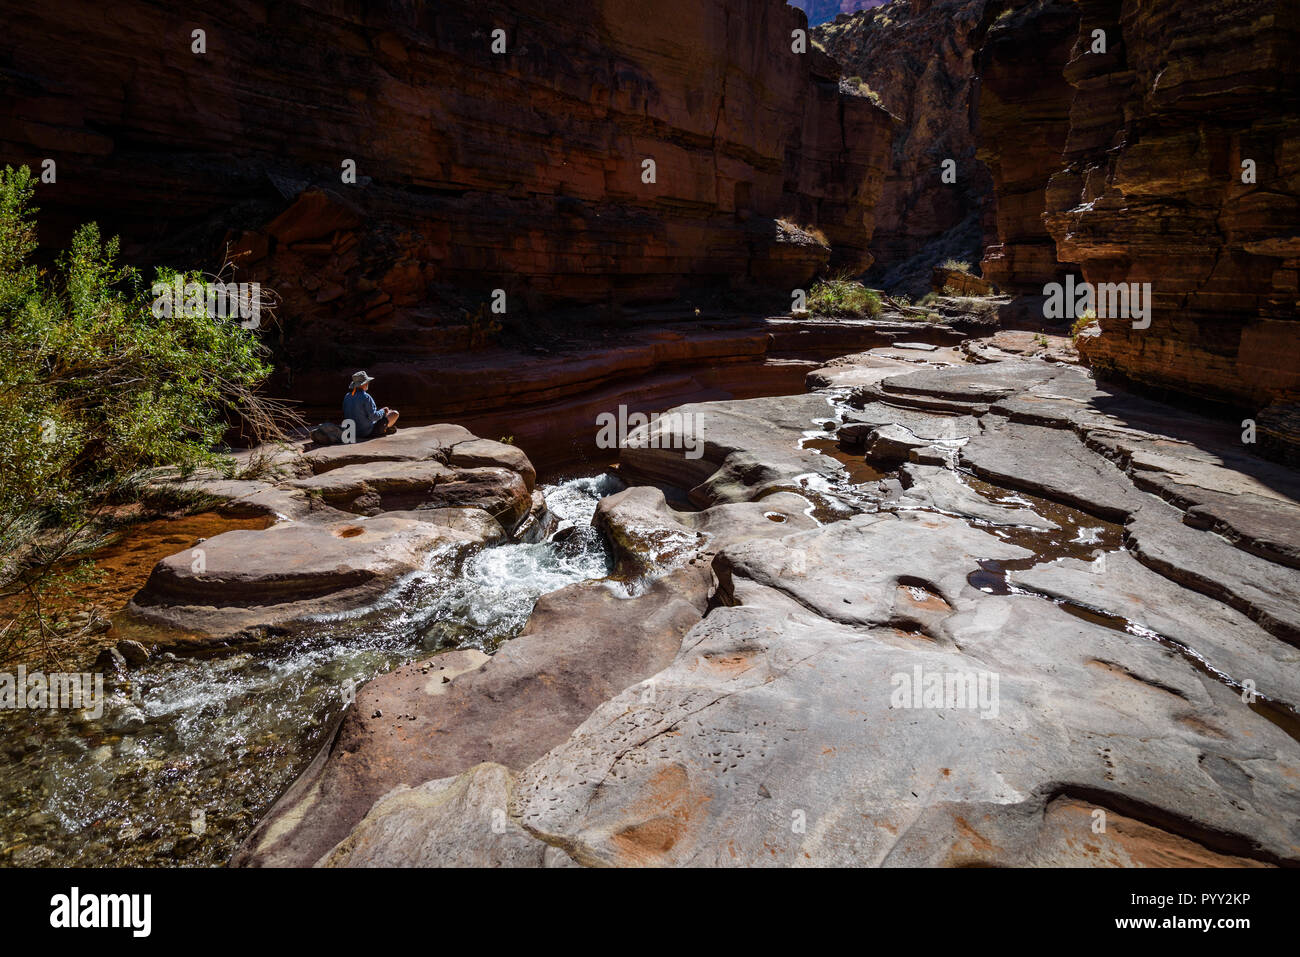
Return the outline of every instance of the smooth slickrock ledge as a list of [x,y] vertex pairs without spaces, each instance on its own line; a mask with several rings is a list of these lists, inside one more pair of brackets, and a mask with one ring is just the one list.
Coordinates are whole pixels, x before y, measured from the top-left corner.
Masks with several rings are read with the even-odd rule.
[[[560,742],[598,705],[625,687],[650,677],[672,660],[684,633],[698,621],[707,604],[707,571],[689,565],[636,598],[621,597],[601,582],[573,585],[540,599],[524,631],[482,665],[428,691],[429,679],[411,665],[369,682],[358,694],[334,740],[298,783],[275,805],[231,861],[246,866],[306,866],[324,857],[370,810],[375,801],[397,787],[457,775],[486,761],[522,768]],[[395,862],[383,855],[365,864]]]
[[[593,523],[612,539],[621,569],[655,581],[635,598],[617,598],[601,582],[574,586],[541,599],[526,630],[481,668],[459,674],[431,699],[399,672],[367,685],[335,742],[250,837],[234,863],[257,865],[855,865],[1271,866],[1300,864],[1300,750],[1289,732],[1300,697],[1287,608],[1300,607],[1290,560],[1298,502],[1284,476],[1242,450],[1231,425],[1178,412],[1094,381],[1081,368],[990,350],[981,365],[884,359],[887,347],[827,366],[824,391],[783,399],[700,403],[673,410],[698,416],[703,456],[648,438],[684,438],[669,416],[628,436],[620,471],[640,484],[601,501]],[[863,439],[884,428],[951,445],[945,458],[910,445],[892,472],[864,472]],[[970,701],[909,708],[896,692],[918,672],[970,677]],[[365,714],[416,713],[388,730]],[[815,441],[844,436],[838,452]],[[818,499],[843,496],[838,512]]]

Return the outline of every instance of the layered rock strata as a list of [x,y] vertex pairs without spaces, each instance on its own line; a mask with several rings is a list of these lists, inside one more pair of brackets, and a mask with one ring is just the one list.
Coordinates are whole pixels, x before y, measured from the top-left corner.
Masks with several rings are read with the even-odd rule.
[[[1064,74],[1074,90],[1062,164],[1047,189],[1046,222],[1062,259],[1080,263],[1082,276],[1094,284],[1151,284],[1149,327],[1127,315],[1101,315],[1099,335],[1082,340],[1081,350],[1099,373],[1121,375],[1145,386],[1230,405],[1258,419],[1259,441],[1293,457],[1300,445],[1296,419],[1300,372],[1300,84],[1292,59],[1300,36],[1300,9],[1293,3],[1264,0],[1133,3],[1116,0],[1079,0],[1080,30]],[[1092,52],[1098,30],[1106,38],[1106,53]]]
[[1041,296],[1043,284],[1059,279],[1071,268],[1042,221],[1046,206],[1045,191],[1050,177],[1061,168],[1061,158],[1070,128],[1070,110],[1074,91],[1063,74],[1079,33],[1080,12],[1070,0],[1003,0],[989,4],[984,12],[987,30],[975,61],[978,74],[977,125],[978,156],[991,172],[995,205],[995,237],[990,236],[983,255],[982,274],[1006,292]]
[[860,81],[897,120],[891,164],[877,208],[871,250],[877,261],[871,273],[887,286],[918,297],[926,293],[930,266],[950,258],[978,264],[985,227],[992,228],[992,180],[984,163],[976,159],[976,64],[986,0],[897,0],[874,10],[825,24],[815,31],[819,42],[840,64],[850,84]]
[[505,321],[521,331],[532,314],[562,305],[589,304],[617,317],[621,305],[676,298],[689,289],[757,286],[788,291],[824,266],[863,268],[889,146],[889,117],[865,97],[840,91],[836,64],[813,48],[794,53],[792,32],[806,24],[803,15],[778,0],[646,3],[620,0],[565,6],[536,2],[444,3],[416,10],[392,3],[344,9],[313,2],[243,4],[210,14],[174,11],[147,0],[131,0],[95,14],[63,3],[44,4],[13,20],[0,43],[4,108],[0,147],[9,162],[56,164],[57,181],[41,187],[42,240],[57,246],[74,223],[91,219],[124,236],[129,257],[211,268],[229,246],[242,281],[257,281],[277,292],[285,353],[296,366],[339,366],[354,347],[389,342],[395,351],[456,351],[484,338],[502,317],[486,310],[494,289],[507,293]]
[[[402,577],[425,569],[431,554],[449,562],[470,550],[509,539],[535,540],[543,534],[548,517],[541,491],[534,489],[535,471],[525,455],[513,446],[476,437],[458,425],[437,425],[408,429],[360,443],[317,447],[309,444],[288,445],[263,464],[257,479],[226,479],[202,473],[183,484],[188,493],[213,497],[227,515],[265,515],[276,520],[266,529],[226,531],[160,561],[121,617],[121,624],[161,626],[156,636],[174,646],[201,646],[237,638],[252,638],[270,628],[309,618],[362,608],[390,590]],[[247,468],[254,454],[243,452],[238,461]]]

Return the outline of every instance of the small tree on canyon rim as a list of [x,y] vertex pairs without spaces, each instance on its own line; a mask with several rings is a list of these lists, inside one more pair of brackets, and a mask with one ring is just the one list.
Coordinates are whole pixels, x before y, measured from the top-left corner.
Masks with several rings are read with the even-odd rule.
[[[135,268],[118,265],[118,240],[103,241],[95,223],[82,225],[50,270],[37,265],[33,176],[26,167],[0,173],[0,466],[0,662],[36,650],[44,660],[57,660],[57,632],[50,624],[49,605],[88,571],[83,557],[103,541],[107,518],[117,507],[146,498],[149,470],[172,466],[181,475],[228,462],[215,451],[231,425],[257,435],[273,434],[279,407],[254,393],[270,371],[257,336],[237,323],[209,317],[203,312],[155,318],[148,288]],[[177,276],[173,271],[159,270],[158,280],[171,283]],[[184,283],[201,278],[187,273]]]

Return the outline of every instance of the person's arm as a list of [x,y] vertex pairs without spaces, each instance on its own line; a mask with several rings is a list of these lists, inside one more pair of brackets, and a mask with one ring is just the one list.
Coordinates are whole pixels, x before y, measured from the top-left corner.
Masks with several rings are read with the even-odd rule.
[[370,423],[372,426],[386,418],[386,414],[377,408],[377,404],[369,392],[365,393]]

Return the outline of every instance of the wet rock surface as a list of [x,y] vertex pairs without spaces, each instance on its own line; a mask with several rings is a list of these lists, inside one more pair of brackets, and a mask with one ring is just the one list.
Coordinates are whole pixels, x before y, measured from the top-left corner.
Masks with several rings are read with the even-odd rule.
[[216,635],[364,606],[393,585],[400,576],[421,568],[428,552],[443,545],[466,547],[475,539],[444,526],[405,519],[379,517],[371,520],[311,524],[283,523],[263,531],[231,531],[215,537],[192,549],[162,560],[128,609],[143,618]]
[[[170,628],[220,641],[263,630],[278,640],[207,661],[176,657],[151,641],[120,641],[102,663],[114,682],[107,723],[86,738],[59,739],[78,796],[116,787],[102,841],[153,862],[230,863],[244,866],[798,864],[1008,864],[1261,866],[1297,863],[1295,775],[1300,772],[1295,474],[1242,448],[1238,429],[1096,383],[1082,368],[983,342],[969,349],[913,348],[908,338],[815,369],[806,396],[688,404],[631,433],[621,452],[623,485],[607,478],[540,489],[519,450],[446,426],[405,430],[354,449],[284,449],[253,479],[199,478],[225,508],[275,517],[270,527],[220,533],[161,562],[132,609]],[[211,838],[144,821],[136,805],[159,767],[184,784],[175,801],[216,801]],[[19,822],[7,859],[36,862],[69,853],[50,831],[79,813],[56,789],[47,823]],[[269,726],[250,717],[256,696],[286,694]],[[432,493],[459,483],[479,497],[452,507]],[[20,747],[21,765],[50,760]],[[5,787],[46,788],[19,775]]]
[[800,396],[689,405],[673,409],[620,450],[620,472],[630,484],[664,483],[688,489],[692,501],[701,504],[743,501],[762,491],[787,485],[798,476],[809,473],[830,474],[838,467],[817,452],[801,448],[790,439],[833,414],[825,395],[814,393]]
[[[345,587],[289,606],[245,588],[239,607],[178,608],[184,627],[213,615],[215,631],[241,614],[264,620],[290,609],[304,618],[251,628],[227,637],[140,622],[136,616],[118,616],[118,633],[91,670],[103,672],[105,696],[99,711],[0,712],[8,764],[0,782],[0,861],[17,864],[210,866],[226,862],[256,823],[332,739],[362,684],[415,662],[422,696],[448,689],[451,676],[480,666],[492,651],[524,629],[539,595],[610,576],[614,563],[601,537],[589,524],[598,499],[622,488],[615,478],[603,476],[540,485],[533,491],[537,535],[512,539],[487,512],[473,507],[386,512],[375,526],[416,527],[436,544],[376,596]],[[143,547],[150,568],[161,548],[203,547],[233,525],[214,510],[171,530],[157,528],[126,549]],[[309,510],[312,523],[281,521],[276,529],[358,527],[369,521],[327,508]],[[261,566],[292,589],[304,584],[295,569],[320,558],[308,550],[284,552],[280,569]],[[185,581],[221,606],[230,600],[219,580]],[[365,713],[409,723],[414,710],[387,707]],[[226,550],[224,574],[243,574],[236,550]],[[237,519],[237,527],[268,528],[264,519]],[[445,548],[444,536],[473,542]],[[628,583],[612,582],[624,594]]]
[[[634,682],[650,677],[671,661],[684,635],[701,617],[707,602],[707,571],[690,567],[631,599],[600,583],[574,585],[541,598],[525,629],[478,669],[453,677],[446,685],[411,665],[371,682],[362,690],[328,749],[274,808],[237,854],[232,863],[262,866],[311,864],[321,858],[365,816],[378,798],[400,785],[415,786],[432,779],[457,775],[485,761],[523,768],[562,740],[599,704]],[[359,864],[364,848],[355,848],[350,859]],[[390,856],[363,863],[396,862]]]

